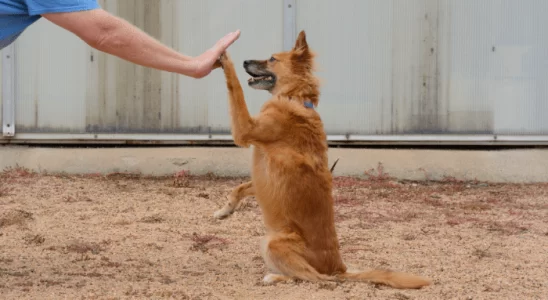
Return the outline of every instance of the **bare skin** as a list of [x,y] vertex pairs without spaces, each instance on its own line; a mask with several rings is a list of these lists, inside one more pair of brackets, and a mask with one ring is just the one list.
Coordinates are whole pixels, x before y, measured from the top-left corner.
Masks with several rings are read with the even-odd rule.
[[115,16],[102,9],[95,9],[86,11],[63,13],[53,13],[41,15],[46,19],[76,35],[93,48],[139,65],[165,71],[172,72],[195,78],[203,78],[216,68],[220,67],[218,60],[222,53],[240,37],[240,31],[232,32],[224,36],[212,47],[197,57],[191,57],[180,53],[166,46],[123,19]]

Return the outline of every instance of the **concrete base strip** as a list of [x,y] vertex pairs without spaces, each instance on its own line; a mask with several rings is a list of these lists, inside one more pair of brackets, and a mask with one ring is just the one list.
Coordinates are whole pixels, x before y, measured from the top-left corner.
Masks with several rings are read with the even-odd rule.
[[[251,150],[238,148],[195,148],[191,147],[149,148],[55,148],[8,146],[0,146],[0,169],[18,166],[41,172],[79,174],[124,172],[139,173],[146,175],[171,175],[182,170],[188,170],[191,174],[202,175],[211,172],[220,176],[250,176]],[[367,170],[378,176],[379,163],[386,174],[400,180],[440,180],[446,177],[453,177],[460,180],[476,180],[494,182],[512,182],[521,183],[548,182],[548,150],[538,149],[489,151],[443,150],[418,150],[352,149],[330,148],[329,153],[329,168],[336,159],[340,158],[334,172],[335,176],[363,176]]]

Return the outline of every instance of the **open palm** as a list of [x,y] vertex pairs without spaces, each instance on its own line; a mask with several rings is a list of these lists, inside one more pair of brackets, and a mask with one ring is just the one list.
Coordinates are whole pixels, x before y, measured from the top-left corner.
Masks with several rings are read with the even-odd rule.
[[196,70],[193,77],[198,78],[202,78],[208,75],[213,69],[220,67],[219,60],[220,55],[225,52],[227,48],[231,45],[239,38],[240,34],[240,30],[230,33],[226,35],[217,42],[213,47],[206,51],[202,54],[194,59],[196,64],[195,69]]

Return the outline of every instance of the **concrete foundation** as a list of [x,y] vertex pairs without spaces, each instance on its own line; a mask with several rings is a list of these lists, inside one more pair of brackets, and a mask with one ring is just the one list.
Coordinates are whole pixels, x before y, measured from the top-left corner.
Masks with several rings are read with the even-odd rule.
[[[200,175],[211,172],[220,176],[248,176],[250,173],[251,149],[231,148],[160,147],[156,148],[56,148],[13,146],[0,146],[0,168],[20,166],[39,172],[78,174],[124,172],[133,172],[148,175],[170,175],[182,170],[188,170],[192,174]],[[439,180],[445,177],[452,177],[462,180],[476,180],[494,182],[512,182],[521,183],[548,182],[548,150],[543,149],[507,150],[490,151],[484,150],[415,150],[357,149],[330,148],[329,153],[330,166],[336,159],[340,158],[334,172],[335,176],[363,176],[366,171],[373,169],[376,175],[378,164],[382,164],[384,172],[390,176],[402,180]]]

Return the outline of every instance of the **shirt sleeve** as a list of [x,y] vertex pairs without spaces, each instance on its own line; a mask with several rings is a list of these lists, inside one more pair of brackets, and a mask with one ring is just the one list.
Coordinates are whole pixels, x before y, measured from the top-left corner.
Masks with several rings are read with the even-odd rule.
[[27,5],[29,15],[33,16],[48,13],[73,12],[96,9],[100,7],[97,0],[23,0]]

